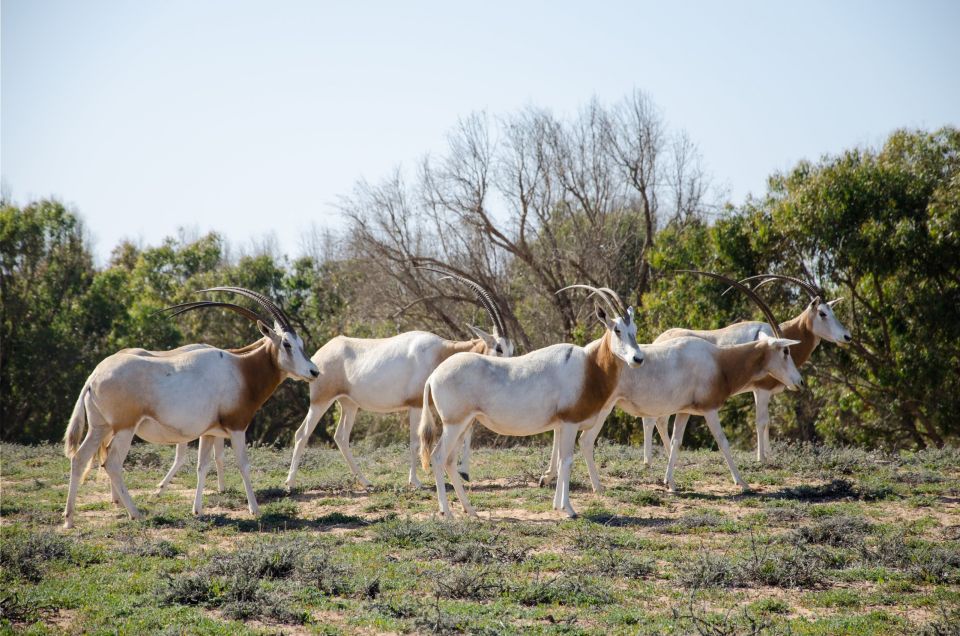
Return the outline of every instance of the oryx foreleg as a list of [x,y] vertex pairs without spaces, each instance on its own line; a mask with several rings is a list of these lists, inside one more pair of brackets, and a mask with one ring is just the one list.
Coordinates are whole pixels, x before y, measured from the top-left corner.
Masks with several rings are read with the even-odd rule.
[[288,489],[294,486],[298,468],[311,436],[321,418],[334,402],[332,398],[328,400],[316,403],[312,401],[307,413],[301,425],[295,433],[295,446],[288,475],[284,485]]
[[109,476],[117,494],[126,509],[131,519],[141,519],[142,515],[133,502],[122,477],[122,466],[133,439],[135,429],[131,427],[116,432],[110,443],[104,468]]
[[704,414],[707,425],[714,437],[726,461],[734,482],[743,489],[748,489],[747,483],[742,479],[731,454],[728,441],[720,425],[718,411],[714,410]]

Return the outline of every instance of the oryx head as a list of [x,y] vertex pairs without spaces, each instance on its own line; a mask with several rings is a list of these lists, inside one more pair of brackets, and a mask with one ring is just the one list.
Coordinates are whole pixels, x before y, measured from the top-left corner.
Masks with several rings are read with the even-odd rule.
[[724,282],[746,294],[763,312],[774,335],[772,338],[761,331],[759,339],[760,346],[766,347],[765,369],[767,373],[773,376],[789,390],[797,390],[804,386],[804,382],[790,354],[789,347],[801,343],[798,341],[784,338],[778,322],[769,307],[756,292],[740,282],[716,273],[696,270],[676,270],[685,273],[693,273],[717,279]]
[[514,342],[507,336],[507,331],[498,307],[489,291],[477,282],[471,279],[443,268],[431,266],[418,266],[419,269],[424,269],[442,274],[447,278],[457,281],[465,285],[474,293],[482,307],[486,310],[493,324],[493,334],[489,333],[476,326],[467,324],[467,328],[478,338],[483,341],[485,347],[484,354],[496,357],[512,357],[514,353]]
[[755,289],[774,280],[783,280],[797,284],[810,298],[810,302],[804,311],[804,317],[812,332],[818,337],[833,343],[843,345],[852,341],[852,336],[849,330],[839,321],[833,310],[833,306],[842,301],[842,297],[828,302],[823,301],[824,292],[811,284],[797,278],[775,274],[763,274],[750,277],[741,282],[756,279],[764,279],[753,287]]
[[759,343],[767,349],[764,367],[766,371],[784,385],[789,390],[798,390],[805,384],[790,354],[789,347],[800,343],[799,341],[778,337],[770,337],[764,332],[759,333]]
[[232,310],[256,323],[260,333],[272,343],[277,365],[286,376],[309,382],[320,375],[316,366],[305,354],[301,337],[296,333],[288,316],[273,301],[259,293],[239,287],[215,287],[202,290],[196,293],[213,292],[225,292],[238,294],[253,299],[273,317],[272,326],[255,312],[239,305],[217,301],[199,301],[172,306],[166,309],[175,310],[172,315],[176,315],[196,309],[208,307],[220,307]]
[[592,295],[596,295],[603,303],[595,303],[595,315],[610,334],[610,346],[613,353],[630,367],[639,367],[644,362],[644,355],[639,346],[636,339],[637,328],[632,307],[626,307],[616,292],[606,287],[600,288],[579,284],[575,284],[563,288],[556,293],[575,288],[581,288],[589,290]]

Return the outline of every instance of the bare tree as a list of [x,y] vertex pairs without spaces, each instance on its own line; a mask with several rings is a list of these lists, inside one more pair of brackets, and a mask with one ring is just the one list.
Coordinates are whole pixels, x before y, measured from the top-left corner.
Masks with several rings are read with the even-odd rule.
[[[650,283],[649,255],[658,226],[664,223],[683,223],[699,215],[707,186],[695,147],[686,135],[670,135],[659,111],[645,94],[637,91],[610,109],[593,100],[569,121],[559,120],[546,110],[531,108],[493,120],[481,112],[462,119],[448,136],[448,150],[441,156],[424,158],[416,173],[416,187],[407,187],[399,171],[376,187],[361,181],[341,206],[351,221],[351,253],[371,271],[370,285],[379,306],[370,309],[462,334],[462,307],[451,300],[473,302],[460,291],[415,268],[419,264],[441,264],[476,280],[491,289],[518,344],[528,348],[571,336],[585,307],[568,295],[555,295],[556,290],[574,281],[608,285],[638,300]],[[536,322],[539,330],[529,334],[523,326]]]

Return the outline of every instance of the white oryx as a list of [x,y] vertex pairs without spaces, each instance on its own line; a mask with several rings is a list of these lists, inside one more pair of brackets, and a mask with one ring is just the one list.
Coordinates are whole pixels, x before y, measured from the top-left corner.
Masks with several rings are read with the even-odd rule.
[[[604,336],[587,348],[569,344],[557,344],[514,358],[500,359],[465,353],[454,355],[439,365],[426,381],[422,397],[422,416],[419,428],[421,461],[426,470],[432,463],[441,514],[449,518],[450,512],[443,480],[443,471],[447,474],[466,513],[475,516],[476,512],[470,504],[454,466],[455,454],[460,439],[472,425],[474,419],[500,435],[527,436],[554,429],[560,457],[559,477],[553,507],[575,517],[569,497],[569,480],[576,434],[579,429],[592,427],[616,397],[614,392],[624,365],[640,366],[644,359],[636,341],[636,327],[633,309],[614,308],[607,290],[578,285],[598,294],[610,310],[610,315],[598,304],[594,309],[605,328]],[[431,407],[437,408],[440,422],[433,415]]]
[[259,513],[250,479],[244,436],[253,415],[287,376],[307,381],[319,375],[316,366],[304,356],[302,339],[295,332],[288,317],[268,298],[240,287],[218,287],[206,290],[240,294],[255,300],[275,318],[272,328],[250,309],[224,302],[202,301],[175,306],[180,312],[207,307],[225,307],[255,321],[264,338],[239,353],[210,347],[155,354],[139,349],[121,351],[103,360],[89,376],[78,399],[65,434],[65,454],[71,458],[70,484],[65,511],[65,527],[72,528],[75,500],[80,482],[95,453],[99,451],[116,497],[123,503],[132,519],[141,517],[122,479],[122,465],[135,435],[153,443],[178,444],[201,438],[197,470],[198,481],[193,513],[201,513],[203,488],[214,438],[230,437],[240,469],[251,514]]
[[[511,357],[515,346],[508,336],[500,313],[490,294],[476,282],[447,270],[431,267],[422,267],[459,281],[471,289],[493,322],[493,335],[473,326],[467,325],[477,338],[466,341],[449,341],[430,333],[415,330],[384,339],[366,339],[338,336],[330,340],[313,355],[312,360],[319,370],[320,376],[310,384],[310,408],[295,435],[295,446],[285,487],[293,488],[298,467],[310,437],[321,417],[335,401],[339,402],[341,413],[334,435],[335,442],[357,480],[365,487],[372,485],[358,468],[350,449],[350,435],[358,410],[385,413],[408,411],[410,450],[409,484],[417,488],[421,485],[416,473],[419,443],[417,435],[424,384],[427,378],[440,363],[459,352],[472,352],[489,357]],[[470,443],[467,438],[463,451],[462,475],[467,478]]]
[[[752,280],[761,279],[754,289],[776,280],[783,280],[797,284],[809,295],[810,302],[798,316],[778,325],[785,338],[795,339],[798,343],[790,348],[791,356],[796,366],[800,367],[805,363],[822,340],[837,344],[844,345],[852,341],[852,333],[837,319],[832,307],[843,300],[840,298],[827,302],[822,301],[823,292],[810,284],[794,277],[772,274],[762,274],[744,279],[741,283]],[[676,338],[693,336],[719,345],[730,345],[755,341],[763,335],[774,335],[770,324],[746,320],[715,330],[670,329],[658,336],[654,343],[662,343]],[[772,396],[785,390],[784,383],[771,375],[742,387],[738,393],[752,391],[756,402],[757,460],[763,463],[770,454],[769,429],[769,403]],[[666,416],[655,423],[659,430],[666,430]],[[644,425],[647,429],[651,424],[645,420]],[[645,450],[645,462],[650,457]],[[662,435],[665,445],[667,439]]]
[[[614,392],[616,397],[590,427],[583,427],[580,444],[594,491],[602,491],[593,455],[594,444],[606,417],[615,405],[634,416],[658,417],[678,413],[668,466],[664,480],[670,491],[675,489],[673,474],[686,423],[691,414],[704,416],[708,426],[723,454],[735,483],[744,488],[748,487],[738,471],[729,450],[729,444],[720,425],[718,409],[726,399],[751,383],[771,375],[793,391],[804,384],[790,355],[790,347],[799,343],[782,335],[769,308],[752,290],[726,277],[706,272],[693,272],[724,280],[746,293],[761,309],[768,318],[772,337],[763,333],[758,340],[741,345],[719,346],[701,338],[681,337],[664,343],[640,346],[645,362],[642,368],[624,370]],[[541,479],[541,485],[549,484],[556,475],[558,444],[556,436],[549,469]],[[650,438],[654,419],[649,419],[650,426],[644,426],[645,446],[645,461],[649,461]],[[661,429],[661,435],[666,439],[665,431]]]

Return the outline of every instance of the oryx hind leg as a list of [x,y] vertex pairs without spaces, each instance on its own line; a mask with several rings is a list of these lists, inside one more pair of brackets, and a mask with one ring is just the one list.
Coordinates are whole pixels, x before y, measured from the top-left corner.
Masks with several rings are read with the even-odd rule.
[[464,481],[470,481],[469,473],[472,450],[472,438],[476,423],[472,421],[468,426],[466,431],[463,436],[462,449],[458,469],[458,473]]
[[553,483],[557,476],[557,469],[559,461],[558,456],[558,449],[559,449],[556,430],[554,430],[552,442],[550,459],[547,470],[540,478],[538,483],[539,487],[546,487]]
[[448,438],[445,447],[446,455],[444,459],[443,467],[466,514],[475,517],[477,513],[468,500],[461,477],[457,469],[456,463],[458,452],[462,443],[462,439],[471,427],[473,421],[469,420],[464,423],[445,426],[443,435]]
[[578,428],[578,424],[562,424],[555,429],[559,461],[557,483],[554,500],[554,509],[564,511],[571,519],[577,516],[571,504],[569,498],[571,473],[574,450]]
[[410,462],[408,478],[408,484],[414,488],[421,488],[422,485],[417,475],[417,465],[419,461],[419,449],[420,445],[418,431],[419,424],[422,412],[422,408],[411,408],[408,410],[409,432],[409,438]]
[[350,437],[351,433],[359,407],[353,402],[342,399],[340,401],[341,415],[334,436],[335,442],[353,474],[364,488],[368,488],[373,485],[361,472],[352,454],[350,447]]
[[67,500],[64,512],[64,527],[69,529],[73,527],[74,512],[78,489],[92,459],[99,449],[101,444],[111,433],[110,428],[99,414],[91,408],[87,408],[88,424],[86,436],[71,459],[71,466]]

